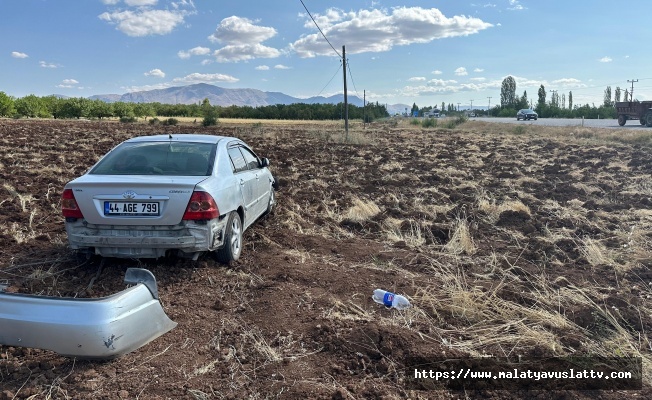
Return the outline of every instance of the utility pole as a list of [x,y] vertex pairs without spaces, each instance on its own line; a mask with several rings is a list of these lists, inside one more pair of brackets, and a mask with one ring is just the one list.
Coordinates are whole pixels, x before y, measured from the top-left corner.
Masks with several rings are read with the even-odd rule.
[[470,100],[471,108],[471,113],[473,113],[473,99]]
[[627,80],[627,82],[632,84],[630,94],[630,102],[633,101],[633,97],[634,85],[635,82],[638,82],[638,79],[634,80],[634,79],[630,80]]
[[363,90],[363,129],[366,129],[366,90]]
[[346,60],[345,47],[343,44],[342,49],[342,61],[343,65],[344,99],[344,107],[345,129],[346,141],[348,142],[349,125],[348,116],[348,102],[347,91],[346,68]]
[[490,116],[490,112],[491,106],[490,108],[491,99],[492,97],[490,96],[488,97],[487,97],[489,101],[488,106],[487,115]]
[[459,112],[460,110],[460,104],[462,103],[457,103],[458,107],[457,111]]

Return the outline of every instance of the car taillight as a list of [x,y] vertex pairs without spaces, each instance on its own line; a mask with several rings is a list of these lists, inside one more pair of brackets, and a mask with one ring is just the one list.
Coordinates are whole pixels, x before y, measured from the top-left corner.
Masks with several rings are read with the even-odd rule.
[[83,215],[77,204],[72,189],[65,189],[62,194],[61,201],[61,208],[63,216],[67,218],[83,218]]
[[216,202],[210,194],[200,191],[193,192],[183,217],[183,220],[207,220],[215,218],[219,216],[219,211]]

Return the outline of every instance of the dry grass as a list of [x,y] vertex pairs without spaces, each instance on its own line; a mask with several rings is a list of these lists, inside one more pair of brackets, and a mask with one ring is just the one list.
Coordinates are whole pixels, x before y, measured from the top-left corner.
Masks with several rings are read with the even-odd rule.
[[496,200],[491,198],[483,194],[477,202],[478,209],[486,214],[487,220],[491,223],[495,223],[503,212],[507,211],[520,212],[530,216],[531,212],[530,208],[521,201],[519,200],[507,200],[497,204]]
[[449,253],[455,255],[473,255],[476,251],[476,246],[470,232],[468,223],[465,219],[458,217],[455,223],[451,237],[448,243],[444,244],[444,250]]
[[357,197],[354,197],[352,201],[353,205],[344,213],[344,218],[353,221],[358,222],[362,222],[366,221],[375,216],[381,211],[379,207],[371,200],[364,200]]

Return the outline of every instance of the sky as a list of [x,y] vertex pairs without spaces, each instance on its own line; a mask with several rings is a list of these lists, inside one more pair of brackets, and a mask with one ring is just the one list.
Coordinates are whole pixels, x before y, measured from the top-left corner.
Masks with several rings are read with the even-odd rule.
[[14,97],[58,94],[77,98],[206,83],[226,88],[243,88],[282,93],[301,98],[332,95],[343,92],[342,49],[346,49],[348,94],[383,104],[415,104],[422,107],[444,103],[476,108],[499,104],[501,83],[507,75],[515,78],[517,95],[536,100],[538,88],[543,84],[549,101],[554,91],[567,98],[571,90],[574,104],[602,104],[606,87],[628,89],[634,79],[634,99],[652,100],[652,54],[645,39],[650,31],[648,19],[637,14],[648,10],[649,0],[628,0],[625,11],[617,2],[598,0],[473,0],[439,1],[403,0],[357,1],[329,0],[235,1],[201,0],[0,0],[0,91]]

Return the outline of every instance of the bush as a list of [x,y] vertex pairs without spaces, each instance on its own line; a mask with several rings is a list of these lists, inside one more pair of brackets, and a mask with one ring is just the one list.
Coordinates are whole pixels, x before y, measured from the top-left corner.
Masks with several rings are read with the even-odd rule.
[[155,117],[149,120],[149,124],[153,125],[161,123],[159,122],[161,121],[157,118]]
[[468,121],[468,117],[463,114],[461,114],[457,116],[458,117],[448,119],[445,123],[444,126],[445,128],[452,129]]
[[513,132],[513,133],[517,135],[521,135],[526,133],[526,126],[522,125],[518,125],[514,127]]
[[214,126],[218,124],[218,120],[217,120],[216,116],[212,115],[207,115],[207,116],[203,118],[202,125],[206,127],[207,126]]
[[168,118],[162,122],[163,125],[167,125],[172,126],[177,125],[179,121],[177,119],[173,118]]
[[427,118],[422,121],[422,127],[425,128],[432,128],[437,127],[438,123],[438,120],[434,118]]
[[137,118],[133,116],[130,116],[126,117],[122,117],[118,120],[122,123],[135,123],[137,120]]
[[420,121],[418,119],[414,118],[410,121],[411,126],[412,125],[420,125]]

